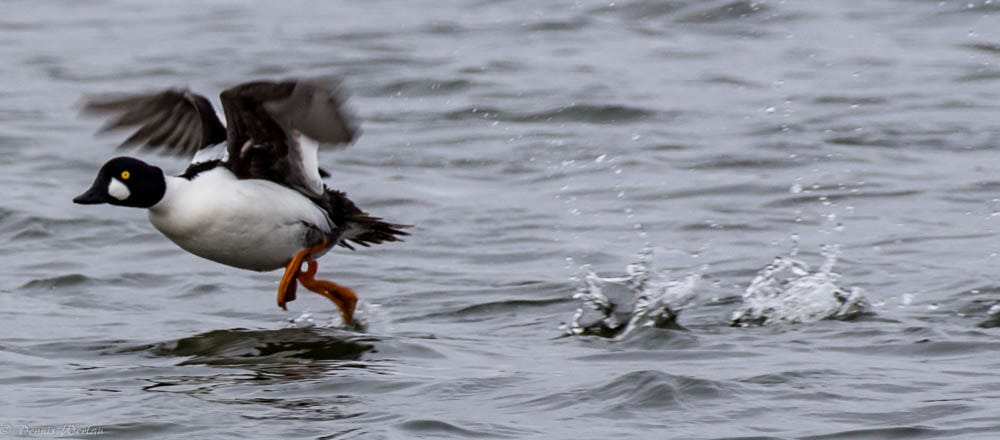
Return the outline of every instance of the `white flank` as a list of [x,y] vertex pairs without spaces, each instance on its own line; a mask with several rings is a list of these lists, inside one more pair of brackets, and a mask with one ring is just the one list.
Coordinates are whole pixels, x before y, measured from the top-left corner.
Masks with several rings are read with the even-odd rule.
[[306,224],[314,225],[324,232],[329,232],[333,226],[326,214],[310,200],[297,191],[266,180],[256,179],[237,180],[226,168],[220,167],[204,172],[191,182],[181,178],[167,177],[167,193],[158,204],[149,209],[149,219],[157,229],[182,248],[194,254],[226,265],[258,271],[271,270],[283,267],[303,246],[308,229]]

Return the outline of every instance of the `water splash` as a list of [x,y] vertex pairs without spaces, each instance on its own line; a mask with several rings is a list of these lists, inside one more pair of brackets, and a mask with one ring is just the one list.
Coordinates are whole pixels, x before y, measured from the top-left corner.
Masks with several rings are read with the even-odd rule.
[[701,273],[690,274],[680,279],[671,279],[666,271],[658,272],[652,269],[653,252],[651,248],[646,248],[638,254],[639,259],[626,267],[626,275],[618,277],[601,277],[586,266],[581,269],[582,275],[576,278],[580,285],[573,297],[582,301],[569,324],[563,327],[568,335],[593,335],[610,338],[622,338],[638,328],[650,326],[661,328],[680,328],[677,322],[678,313],[693,300],[697,283],[701,278]]
[[1000,303],[991,306],[987,313],[987,319],[977,325],[982,328],[993,328],[1000,327]]
[[380,305],[364,302],[359,302],[356,307],[354,315],[354,322],[348,326],[344,324],[339,314],[335,312],[327,312],[321,313],[319,317],[308,311],[304,311],[292,318],[287,319],[281,328],[299,328],[340,329],[360,332],[364,332],[369,329],[371,318],[379,313]]
[[743,294],[743,305],[733,314],[732,325],[739,326],[816,322],[825,319],[850,319],[870,312],[871,307],[862,289],[855,287],[848,289],[840,287],[837,283],[841,275],[833,271],[839,255],[839,246],[824,246],[822,253],[826,261],[813,273],[807,264],[791,257],[778,257],[759,271]]

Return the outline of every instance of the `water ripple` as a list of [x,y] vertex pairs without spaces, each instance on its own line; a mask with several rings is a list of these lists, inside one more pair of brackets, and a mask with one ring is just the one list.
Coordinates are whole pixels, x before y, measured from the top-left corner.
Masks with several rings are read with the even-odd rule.
[[[0,227],[6,271],[0,271],[0,386],[6,423],[33,425],[98,424],[116,438],[329,438],[500,437],[523,438],[991,438],[996,429],[999,219],[998,135],[998,2],[874,1],[864,3],[715,0],[381,2],[130,2],[123,0],[41,2],[11,0],[0,19],[0,70],[9,86],[0,92],[0,149],[5,155]],[[85,94],[191,86],[218,106],[218,92],[244,79],[344,76],[366,131],[356,146],[320,156],[330,182],[374,214],[418,226],[404,244],[326,255],[322,271],[358,290],[369,329],[348,330],[310,322],[309,314],[279,311],[272,301],[278,273],[257,274],[220,266],[186,254],[156,232],[139,209],[72,206],[70,199],[92,181],[102,159],[115,155],[107,139],[93,139],[94,121],[77,119],[73,105]],[[841,242],[852,259],[826,265],[783,249],[794,234],[810,249]],[[136,152],[141,158],[173,172],[187,164]],[[634,254],[649,242],[657,245],[655,258]]]
[[602,408],[595,416],[607,418],[619,417],[638,412],[651,412],[688,407],[689,402],[720,398],[733,391],[734,387],[727,383],[670,374],[656,370],[641,370],[623,374],[607,382],[590,387],[540,397],[520,404],[525,406],[548,411],[557,411],[579,405]]

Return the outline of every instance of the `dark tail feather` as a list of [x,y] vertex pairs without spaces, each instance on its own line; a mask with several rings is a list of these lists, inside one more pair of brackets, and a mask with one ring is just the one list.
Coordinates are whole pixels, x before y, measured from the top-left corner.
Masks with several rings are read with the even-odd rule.
[[365,213],[357,213],[349,218],[348,222],[349,226],[349,235],[338,244],[352,250],[356,249],[348,242],[365,247],[386,242],[391,242],[402,241],[402,237],[410,234],[402,229],[411,228],[411,225],[406,225],[390,223],[384,221],[380,218],[371,216]]
[[343,192],[327,189],[325,202],[327,206],[327,210],[334,222],[342,227],[345,235],[341,236],[338,245],[352,250],[356,248],[352,245],[359,245],[365,247],[386,242],[402,241],[401,237],[409,235],[404,229],[412,227],[411,225],[396,224],[383,221],[381,218],[372,216],[358,208]]

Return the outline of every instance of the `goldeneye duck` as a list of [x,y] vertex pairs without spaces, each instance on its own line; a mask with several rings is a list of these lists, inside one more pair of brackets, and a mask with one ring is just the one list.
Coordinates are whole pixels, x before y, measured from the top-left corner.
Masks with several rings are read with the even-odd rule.
[[345,324],[352,324],[357,298],[352,289],[314,277],[319,266],[315,260],[337,245],[353,250],[355,244],[363,246],[401,240],[408,225],[388,223],[359,209],[344,193],[327,187],[321,179],[323,172],[317,165],[317,150],[320,146],[343,147],[354,141],[359,132],[343,108],[344,99],[338,88],[316,82],[302,80],[278,82],[261,81],[245,83],[223,91],[220,96],[227,122],[224,127],[208,99],[187,90],[172,89],[155,93],[89,100],[83,111],[114,116],[102,130],[138,127],[120,147],[140,145],[168,153],[193,156],[190,166],[178,176],[168,176],[158,167],[131,157],[116,157],[103,164],[91,188],[73,200],[77,204],[107,204],[148,209],[148,217],[153,226],[184,250],[219,263],[248,270],[267,271],[284,268],[276,300],[281,309],[296,298],[297,283],[337,304]]

